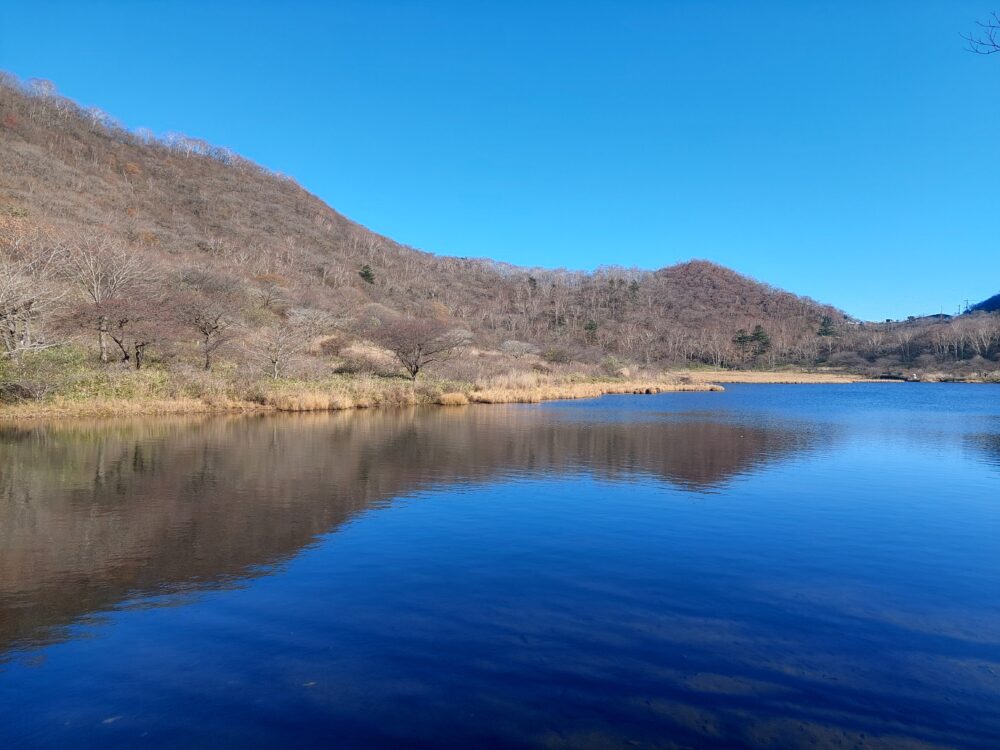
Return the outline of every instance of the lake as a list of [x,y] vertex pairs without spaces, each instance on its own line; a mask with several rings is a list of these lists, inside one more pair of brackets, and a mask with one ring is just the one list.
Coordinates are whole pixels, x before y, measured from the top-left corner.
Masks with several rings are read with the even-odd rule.
[[273,416],[147,419],[0,426],[0,748],[433,748],[1000,748],[1000,386],[867,384],[830,386],[728,386],[726,392],[625,396],[545,404]]

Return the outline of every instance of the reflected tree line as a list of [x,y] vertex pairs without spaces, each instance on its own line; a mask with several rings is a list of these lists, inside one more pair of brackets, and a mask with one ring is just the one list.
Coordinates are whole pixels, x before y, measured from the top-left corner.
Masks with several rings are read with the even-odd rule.
[[360,512],[398,496],[435,486],[527,475],[585,471],[610,480],[650,475],[687,490],[707,491],[764,462],[775,461],[810,446],[818,436],[805,432],[711,421],[658,419],[636,422],[598,422],[556,418],[549,412],[511,406],[466,410],[409,410],[274,417],[183,418],[7,427],[0,431],[0,649],[39,643],[59,635],[57,629],[84,614],[106,609],[131,595],[237,582],[291,557],[319,535],[330,531]]

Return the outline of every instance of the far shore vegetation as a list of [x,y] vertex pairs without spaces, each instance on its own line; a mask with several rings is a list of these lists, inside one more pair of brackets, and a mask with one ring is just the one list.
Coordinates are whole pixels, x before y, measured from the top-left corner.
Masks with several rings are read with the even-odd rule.
[[[612,360],[595,369],[574,365],[549,366],[517,359],[518,368],[503,353],[464,348],[462,366],[453,358],[442,363],[440,372],[412,375],[389,351],[370,345],[351,349],[350,359],[326,357],[318,348],[312,356],[326,367],[312,361],[312,373],[305,373],[305,353],[291,375],[248,371],[226,362],[207,370],[171,363],[153,362],[138,370],[122,363],[100,364],[86,347],[69,346],[0,361],[0,419],[70,416],[110,416],[134,414],[201,413],[235,411],[320,411],[425,405],[462,406],[474,403],[534,403],[553,399],[591,398],[610,393],[652,394],[661,392],[723,390],[700,373],[679,373],[627,368]],[[462,378],[455,370],[467,372],[471,361],[497,374]]]
[[[248,369],[224,360],[206,371],[189,363],[154,360],[139,369],[122,362],[100,364],[97,353],[84,346],[71,345],[0,360],[0,420],[53,417],[272,411],[300,412],[431,405],[462,406],[473,404],[529,403],[563,399],[592,398],[607,394],[651,394],[673,392],[722,390],[727,383],[851,383],[885,379],[828,370],[723,370],[711,367],[668,370],[630,366],[610,357],[595,367],[577,363],[552,364],[535,354],[519,354],[516,358],[502,352],[458,345],[441,363],[413,377],[390,351],[367,343],[353,346],[335,358],[323,353],[321,346],[313,346],[291,362],[287,374]],[[949,380],[941,374],[927,380]]]

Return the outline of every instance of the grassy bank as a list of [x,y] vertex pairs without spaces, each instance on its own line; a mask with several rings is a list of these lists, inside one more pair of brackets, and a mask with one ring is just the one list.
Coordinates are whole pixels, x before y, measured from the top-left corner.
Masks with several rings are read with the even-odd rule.
[[156,370],[134,371],[110,369],[73,380],[73,387],[65,387],[36,399],[0,406],[0,420],[86,416],[110,416],[244,412],[309,412],[425,405],[464,406],[469,404],[534,403],[551,400],[593,398],[606,394],[649,394],[669,392],[723,390],[719,385],[670,373],[654,373],[638,377],[598,377],[576,372],[553,375],[529,371],[512,371],[470,382],[424,377],[415,382],[398,377],[373,375],[333,375],[325,378],[264,380],[242,382],[216,374],[193,373],[181,374]]
[[309,378],[263,379],[242,379],[235,370],[205,371],[151,368],[138,371],[117,367],[97,368],[76,356],[48,362],[54,369],[45,375],[54,385],[33,398],[0,400],[0,420],[73,417],[102,417],[135,415],[261,412],[311,412],[425,405],[458,406],[473,404],[537,403],[551,400],[595,398],[607,394],[650,394],[674,392],[723,390],[723,383],[782,384],[835,384],[879,382],[865,376],[833,371],[742,371],[707,369],[679,371],[638,371],[611,376],[571,367],[557,372],[542,372],[532,369],[512,369],[467,380],[422,375],[416,382],[391,374],[340,374]]
[[423,373],[415,382],[401,376],[389,357],[360,372],[333,372],[336,366],[317,359],[312,370],[299,372],[295,377],[272,379],[244,367],[223,363],[208,371],[178,363],[153,365],[139,371],[118,365],[100,366],[88,351],[67,346],[20,362],[0,361],[0,420],[81,416],[107,417],[146,414],[191,414],[237,412],[309,412],[423,405],[460,406],[471,404],[536,403],[550,400],[595,398],[607,394],[648,394],[672,392],[722,390],[720,383],[840,383],[871,382],[865,376],[833,371],[742,371],[707,369],[673,371],[576,363],[558,365],[534,360],[505,358],[494,352],[470,351],[462,361],[448,362],[441,372]]

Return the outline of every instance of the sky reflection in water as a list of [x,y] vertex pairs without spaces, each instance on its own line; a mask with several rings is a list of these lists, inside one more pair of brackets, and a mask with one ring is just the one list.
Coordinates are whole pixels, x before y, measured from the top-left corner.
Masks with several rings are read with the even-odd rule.
[[1000,739],[1000,387],[876,386],[732,386],[725,394],[670,394],[542,405],[254,418],[172,419],[4,427],[0,433],[0,743],[5,747],[269,747],[293,741],[296,747],[730,747],[996,748]]

